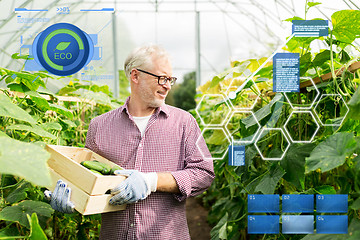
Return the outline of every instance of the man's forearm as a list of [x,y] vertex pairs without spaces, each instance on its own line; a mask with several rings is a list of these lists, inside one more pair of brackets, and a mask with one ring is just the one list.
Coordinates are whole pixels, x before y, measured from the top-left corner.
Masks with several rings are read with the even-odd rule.
[[168,172],[158,172],[157,174],[158,178],[157,185],[157,191],[161,192],[176,193],[180,193],[180,191],[176,182],[172,174]]

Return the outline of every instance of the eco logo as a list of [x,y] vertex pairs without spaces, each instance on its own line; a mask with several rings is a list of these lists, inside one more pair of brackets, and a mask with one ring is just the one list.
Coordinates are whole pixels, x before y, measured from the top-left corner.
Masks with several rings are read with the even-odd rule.
[[58,23],[49,27],[37,35],[33,43],[33,55],[38,64],[39,64],[49,72],[55,75],[66,76],[76,73],[90,62],[93,56],[94,48],[91,38],[87,34],[77,27],[68,23]]

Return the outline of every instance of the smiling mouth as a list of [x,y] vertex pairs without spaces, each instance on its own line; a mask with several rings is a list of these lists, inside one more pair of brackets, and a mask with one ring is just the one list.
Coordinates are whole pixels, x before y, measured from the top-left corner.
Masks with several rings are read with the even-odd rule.
[[157,92],[161,97],[165,98],[167,96],[167,92],[163,92],[157,91]]

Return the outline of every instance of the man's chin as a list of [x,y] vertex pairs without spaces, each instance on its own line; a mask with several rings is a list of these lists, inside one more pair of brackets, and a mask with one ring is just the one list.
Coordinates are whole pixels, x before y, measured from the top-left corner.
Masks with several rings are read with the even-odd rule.
[[157,108],[161,106],[165,103],[165,99],[161,100],[163,99],[159,100],[161,99],[157,99],[155,100],[150,103],[150,107],[155,108]]

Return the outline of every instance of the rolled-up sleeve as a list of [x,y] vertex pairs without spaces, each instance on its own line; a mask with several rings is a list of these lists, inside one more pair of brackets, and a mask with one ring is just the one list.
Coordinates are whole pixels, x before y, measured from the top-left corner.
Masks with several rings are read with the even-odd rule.
[[215,177],[213,166],[213,161],[210,153],[207,147],[204,139],[202,135],[201,136],[201,131],[195,119],[191,115],[185,127],[184,148],[185,155],[184,164],[184,169],[182,170],[171,172],[171,173],[175,179],[181,193],[182,194],[174,194],[175,198],[179,201],[182,201],[191,196],[195,196],[200,194],[206,190],[210,186],[212,182]]

